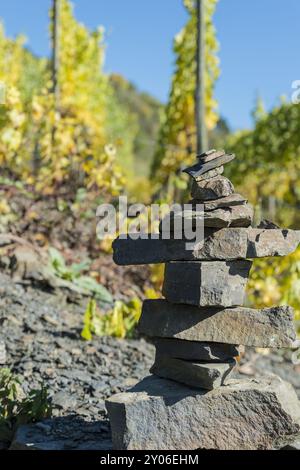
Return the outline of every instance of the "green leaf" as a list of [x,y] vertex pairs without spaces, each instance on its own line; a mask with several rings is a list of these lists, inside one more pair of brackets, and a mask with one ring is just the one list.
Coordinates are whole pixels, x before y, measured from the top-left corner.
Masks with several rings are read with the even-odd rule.
[[91,262],[90,260],[86,260],[80,263],[75,263],[71,265],[70,269],[74,276],[75,277],[79,276],[83,271],[87,271],[89,268],[91,264]]
[[60,252],[54,248],[50,246],[49,251],[50,259],[51,263],[55,270],[60,271],[64,271],[66,270],[66,266],[64,258]]

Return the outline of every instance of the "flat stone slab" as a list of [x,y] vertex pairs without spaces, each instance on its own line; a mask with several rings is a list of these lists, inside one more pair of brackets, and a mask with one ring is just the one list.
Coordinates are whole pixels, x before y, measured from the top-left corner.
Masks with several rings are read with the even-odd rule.
[[171,262],[166,264],[163,288],[163,295],[169,302],[183,304],[193,305],[201,307],[211,306],[216,307],[220,306],[225,307],[244,305],[245,291],[252,262],[245,260],[237,260],[239,261],[219,262]]
[[233,193],[232,195],[218,199],[210,201],[203,201],[196,199],[192,199],[189,203],[194,205],[198,204],[202,204],[204,207],[204,211],[206,212],[215,210],[221,208],[231,207],[239,205],[245,205],[248,201],[244,197],[237,193]]
[[[171,261],[200,261],[229,260],[281,256],[285,256],[295,251],[300,242],[300,231],[275,229],[231,228],[226,228],[219,230],[206,230],[203,241],[194,242],[180,239],[162,239],[159,234],[149,234],[149,239],[124,239],[118,238],[113,242],[114,255],[113,255],[115,263],[119,265],[132,265],[165,263]],[[192,244],[194,249],[187,249],[187,243]]]
[[212,390],[225,384],[234,368],[236,366],[236,362],[233,358],[225,363],[204,363],[187,361],[163,355],[156,355],[155,363],[149,372],[163,378],[170,379],[183,384],[193,387],[208,390]]
[[223,155],[222,155],[205,162],[203,160],[199,159],[199,161],[194,165],[183,170],[183,172],[187,173],[190,177],[196,178],[209,171],[224,165],[230,162],[235,158],[235,154],[225,154]]
[[213,228],[236,227],[248,227],[252,224],[254,213],[253,209],[251,205],[246,204],[244,205],[238,205],[230,207],[214,209],[216,210],[206,212],[202,210],[197,212],[197,209],[174,212],[167,215],[162,221],[160,225],[160,231],[171,233],[175,231],[177,226],[180,228],[180,232],[183,233],[182,227],[185,227],[185,223],[189,223],[189,226],[195,227],[197,223],[202,223],[204,227]]
[[[235,205],[231,207],[224,208],[220,208],[212,211],[204,212],[204,227],[215,227],[219,228],[228,227],[248,227],[253,223],[254,212],[253,207],[249,204],[245,204],[243,205]],[[197,219],[197,214],[193,217]]]
[[157,354],[169,356],[175,358],[193,361],[212,362],[225,362],[234,357],[240,356],[239,349],[235,345],[215,343],[188,341],[164,338],[155,338],[153,342],[155,346]]
[[219,198],[228,197],[234,193],[234,187],[230,180],[222,176],[218,176],[213,178],[201,181],[194,181],[192,186],[192,190],[191,192],[192,198],[197,199],[203,201],[214,200]]
[[226,154],[225,150],[221,150],[212,149],[208,151],[201,154],[202,155],[197,156],[198,160],[203,164],[216,159],[220,157],[222,157]]
[[123,450],[187,450],[206,449],[229,450],[251,450],[280,448],[295,440],[300,431],[300,406],[295,392],[291,385],[274,376],[263,377],[259,380],[232,381],[227,385],[208,392],[192,389],[178,383],[153,376],[149,376],[128,392],[112,396],[106,403],[111,425],[114,449]]
[[199,308],[193,306],[172,304],[165,300],[146,300],[143,305],[142,314],[139,324],[139,331],[143,334],[153,337],[172,338],[190,341],[213,342],[244,345],[265,348],[290,348],[296,339],[296,334],[293,322],[293,308],[285,306],[257,310],[243,307],[221,309]]

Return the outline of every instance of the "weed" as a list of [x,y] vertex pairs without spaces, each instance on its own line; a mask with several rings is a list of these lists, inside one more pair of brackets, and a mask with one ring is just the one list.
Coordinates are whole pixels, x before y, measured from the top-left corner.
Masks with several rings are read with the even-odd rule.
[[74,263],[68,267],[66,264],[64,258],[60,252],[54,248],[49,248],[50,262],[50,266],[55,276],[65,281],[66,287],[68,284],[70,288],[74,290],[94,297],[103,303],[112,304],[113,302],[113,298],[106,288],[97,282],[96,280],[89,276],[82,274],[88,270],[92,261],[88,260],[81,263]]
[[0,370],[0,440],[4,442],[10,443],[17,428],[21,424],[25,424],[35,422],[51,416],[52,411],[47,389],[43,384],[40,390],[31,390],[27,396],[23,392],[20,379],[17,375],[13,373],[7,367]]
[[133,298],[127,302],[117,301],[115,303],[113,309],[107,312],[103,312],[98,308],[95,300],[91,299],[87,306],[84,317],[84,327],[82,331],[82,338],[88,341],[92,341],[93,335],[100,336],[112,336],[120,338],[131,337],[134,335],[134,331],[141,314],[141,301],[137,298]]

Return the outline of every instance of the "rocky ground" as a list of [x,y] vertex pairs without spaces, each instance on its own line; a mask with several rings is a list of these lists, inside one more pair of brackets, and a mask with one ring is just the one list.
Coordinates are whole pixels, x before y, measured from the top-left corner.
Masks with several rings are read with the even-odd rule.
[[9,276],[0,274],[0,342],[5,344],[6,356],[1,365],[9,367],[21,377],[25,393],[34,388],[38,388],[42,382],[47,385],[52,400],[54,418],[64,417],[64,419],[53,421],[59,432],[60,426],[75,426],[79,419],[79,428],[82,432],[82,421],[95,423],[86,427],[97,433],[99,441],[107,437],[108,430],[104,402],[106,397],[123,390],[134,384],[146,374],[153,360],[153,347],[142,340],[123,341],[112,338],[95,338],[91,343],[83,341],[80,336],[84,309],[82,304],[67,303],[63,295],[50,293],[31,286],[26,287],[12,282]]
[[[85,342],[80,338],[84,308],[82,302],[69,303],[62,291],[50,292],[34,286],[14,283],[8,275],[1,273],[0,278],[0,345],[2,341],[1,366],[7,366],[20,375],[25,393],[43,383],[47,385],[53,404],[53,418],[28,430],[30,438],[45,448],[110,448],[110,435],[105,406],[105,399],[113,394],[124,390],[134,384],[146,374],[154,359],[154,348],[143,339],[129,340],[119,340],[112,338],[96,338],[91,342]],[[264,355],[248,350],[242,359],[239,369],[240,375],[244,377],[271,372],[277,374],[294,385],[300,398],[300,366],[293,365],[289,354],[272,354]],[[19,433],[14,446],[29,438]],[[4,342],[6,354],[2,354]]]

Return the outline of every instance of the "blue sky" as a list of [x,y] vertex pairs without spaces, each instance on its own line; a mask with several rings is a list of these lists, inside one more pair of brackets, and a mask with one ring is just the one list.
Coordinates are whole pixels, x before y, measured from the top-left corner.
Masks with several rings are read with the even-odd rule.
[[[300,79],[299,29],[300,9],[300,0],[220,0],[215,17],[215,22],[221,47],[220,52],[222,73],[216,88],[216,96],[219,102],[221,114],[225,116],[233,128],[244,128],[251,126],[251,115],[256,95],[260,93],[268,109],[278,102],[280,96],[284,94],[290,97],[292,80]],[[147,91],[162,100],[166,101],[169,89],[174,60],[172,52],[172,39],[184,24],[187,16],[180,0],[73,0],[77,18],[92,29],[101,23],[106,29],[107,54],[106,61],[106,70],[120,73],[132,81],[142,90]],[[1,0],[0,16],[4,21],[7,32],[11,37],[23,32],[28,38],[28,45],[36,54],[43,55],[49,54],[48,27],[48,8],[51,0]]]

